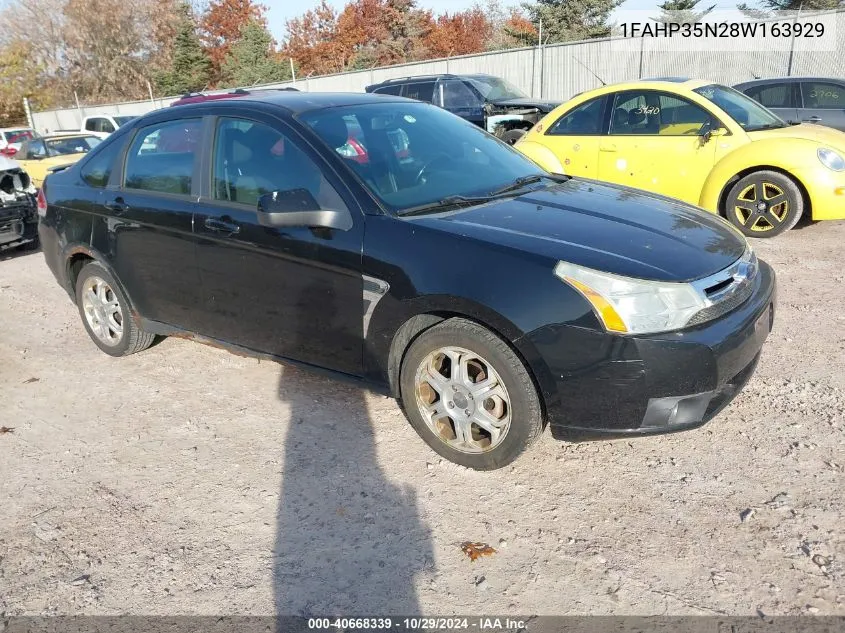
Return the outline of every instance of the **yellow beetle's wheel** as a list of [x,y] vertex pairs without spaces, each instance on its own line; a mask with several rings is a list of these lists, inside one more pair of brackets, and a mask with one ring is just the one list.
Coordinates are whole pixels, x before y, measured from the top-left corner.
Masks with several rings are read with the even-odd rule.
[[794,227],[803,213],[803,199],[800,191],[793,180],[779,172],[765,170],[749,174],[735,183],[727,196],[725,214],[727,219],[748,237],[773,237]]

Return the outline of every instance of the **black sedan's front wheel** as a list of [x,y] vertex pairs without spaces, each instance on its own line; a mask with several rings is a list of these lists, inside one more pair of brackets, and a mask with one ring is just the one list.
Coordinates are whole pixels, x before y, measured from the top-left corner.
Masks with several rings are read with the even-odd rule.
[[422,333],[410,346],[402,363],[400,382],[403,406],[411,424],[423,439],[438,453],[451,461],[476,470],[492,470],[506,465],[518,457],[539,435],[543,427],[543,416],[539,396],[532,380],[522,361],[503,340],[482,326],[464,319],[454,318],[443,322]]

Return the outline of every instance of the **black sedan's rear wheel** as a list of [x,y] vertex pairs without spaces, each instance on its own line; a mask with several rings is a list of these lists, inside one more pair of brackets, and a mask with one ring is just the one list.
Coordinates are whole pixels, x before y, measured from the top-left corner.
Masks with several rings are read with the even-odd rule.
[[143,331],[135,323],[131,317],[129,303],[109,271],[99,263],[92,261],[84,266],[77,277],[76,288],[76,300],[84,326],[94,343],[103,351],[112,356],[122,356],[141,351],[149,347],[154,341],[154,335]]
[[799,189],[794,181],[782,173],[769,170],[762,170],[748,175],[736,182],[727,196],[725,213],[728,220],[746,236],[762,238],[776,236],[795,227],[803,213],[803,198]]
[[411,424],[423,439],[438,453],[451,461],[476,470],[490,470],[502,467],[516,459],[539,435],[543,426],[543,415],[538,393],[522,361],[502,339],[480,325],[464,319],[455,318],[443,322],[422,333],[407,350],[401,367],[400,382],[403,406]]

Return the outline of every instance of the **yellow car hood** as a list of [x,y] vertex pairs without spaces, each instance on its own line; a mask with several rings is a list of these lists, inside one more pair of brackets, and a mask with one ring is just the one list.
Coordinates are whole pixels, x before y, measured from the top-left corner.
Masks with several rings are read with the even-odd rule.
[[756,131],[747,133],[752,141],[776,138],[785,140],[790,139],[797,139],[813,141],[825,146],[834,148],[845,152],[845,132],[815,124],[800,124],[777,129]]

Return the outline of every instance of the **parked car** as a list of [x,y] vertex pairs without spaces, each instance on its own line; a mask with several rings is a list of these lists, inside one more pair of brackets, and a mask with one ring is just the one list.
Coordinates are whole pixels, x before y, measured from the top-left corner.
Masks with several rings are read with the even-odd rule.
[[0,130],[0,154],[9,157],[14,157],[23,142],[36,136],[36,133],[30,128],[4,128]]
[[29,175],[32,183],[36,188],[40,187],[48,172],[54,167],[70,164],[78,160],[101,142],[100,137],[87,133],[57,133],[46,135],[25,141],[21,146],[16,156],[17,160]]
[[845,81],[828,78],[794,77],[762,79],[737,84],[733,87],[754,99],[789,123],[815,123],[845,131]]
[[94,116],[86,116],[83,121],[80,131],[93,133],[102,138],[106,137],[122,126],[133,120],[135,116],[109,115],[96,115]]
[[529,128],[560,103],[532,99],[519,89],[499,77],[483,74],[460,75],[443,74],[393,79],[366,87],[366,92],[411,98],[435,104],[487,130],[506,142],[513,144],[526,133]]
[[32,184],[27,173],[18,162],[0,154],[0,251],[20,246],[29,247],[37,246],[37,240],[36,189]]
[[699,80],[647,80],[610,85],[578,95],[545,117],[516,147],[549,170],[626,185],[677,198],[722,215],[747,236],[774,237],[792,228],[803,216],[816,220],[845,219],[845,133],[816,125],[789,125],[757,102],[731,88]]
[[[743,236],[720,218],[685,204],[621,187],[550,174],[496,138],[440,108],[400,98],[361,94],[262,93],[236,99],[211,101],[153,112],[119,130],[75,165],[47,176],[39,226],[46,263],[75,303],[92,341],[107,354],[120,356],[144,350],[157,335],[177,334],[251,353],[299,362],[385,389],[401,400],[411,424],[431,447],[449,460],[476,469],[493,469],[511,462],[549,425],[557,438],[631,437],[698,427],[726,406],[752,374],[774,319],[775,277],[771,268],[756,258]],[[142,151],[151,138],[173,129],[194,129],[195,151]],[[348,119],[355,119],[370,158],[365,165],[338,152],[349,139]],[[408,137],[408,162],[399,162],[388,135],[401,130]]]

